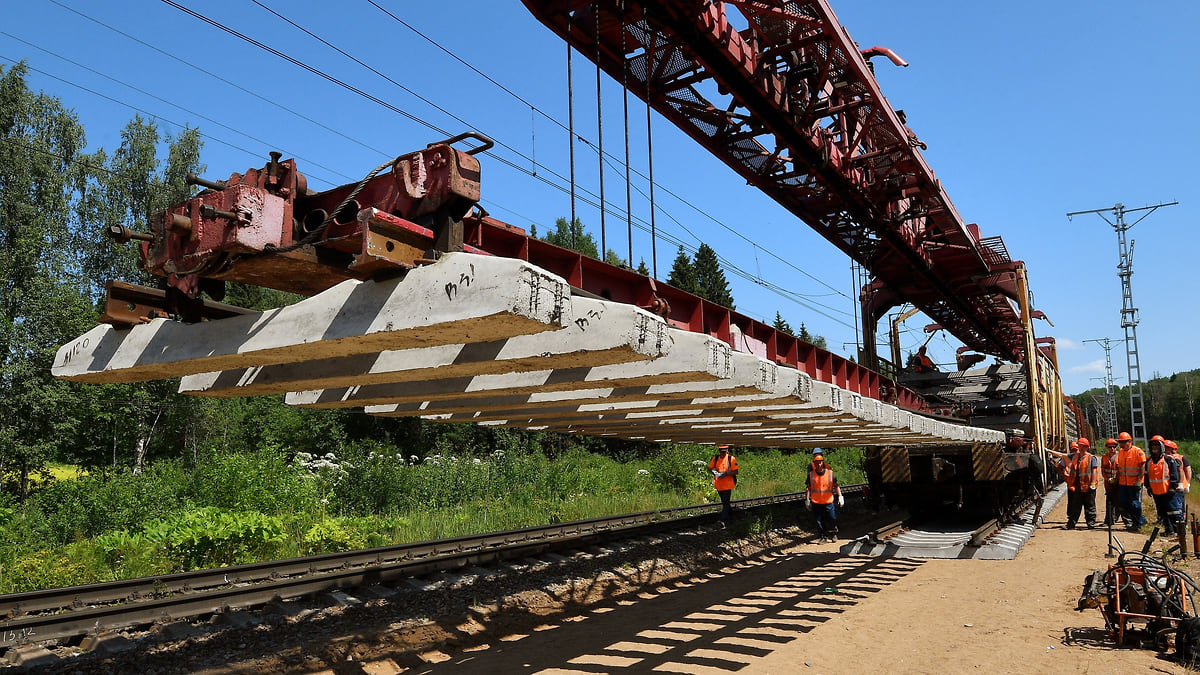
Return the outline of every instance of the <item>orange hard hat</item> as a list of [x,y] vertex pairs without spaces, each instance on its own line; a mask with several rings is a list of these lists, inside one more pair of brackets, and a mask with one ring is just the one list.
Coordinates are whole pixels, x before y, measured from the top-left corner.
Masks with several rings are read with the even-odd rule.
[[1090,447],[1090,441],[1086,438],[1080,438],[1078,441],[1078,446],[1082,448],[1086,448]]
[[1106,438],[1106,446],[1109,447],[1117,447],[1117,442],[1116,440],[1112,438],[1108,438],[1107,440]]
[[1174,450],[1178,450],[1178,447],[1176,443],[1172,440],[1166,440],[1165,443],[1166,446]]
[[1166,440],[1160,435],[1155,435],[1150,438],[1150,442],[1156,441],[1160,442],[1164,442]]
[[1127,432],[1120,432],[1118,435],[1118,441],[1132,441],[1132,436]]
[[1069,446],[1071,450],[1078,450],[1079,446],[1078,442],[1074,441],[1072,441]]

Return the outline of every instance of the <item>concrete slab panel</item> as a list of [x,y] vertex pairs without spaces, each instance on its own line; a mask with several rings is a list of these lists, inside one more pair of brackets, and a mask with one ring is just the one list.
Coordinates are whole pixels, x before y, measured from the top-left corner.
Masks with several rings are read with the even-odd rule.
[[[370,385],[348,388],[294,392],[287,394],[288,404],[320,408],[333,408],[433,402],[488,396],[530,396],[545,392],[614,388],[608,397],[620,395],[619,388],[638,387],[651,388],[684,383],[731,380],[734,372],[734,354],[728,344],[709,336],[675,329],[668,329],[671,350],[658,359],[621,364],[448,379],[399,384]],[[742,379],[746,386],[753,386],[765,375],[756,370]],[[644,392],[629,392],[630,396],[646,396]],[[751,359],[758,359],[748,355],[737,355]]]
[[671,333],[662,319],[634,306],[583,297],[570,298],[572,320],[561,330],[530,335],[521,335],[492,341],[373,353],[187,376],[180,384],[180,393],[219,397],[247,396],[310,390],[506,374],[552,369],[561,370],[616,364],[661,357],[669,352],[672,345]]
[[460,343],[486,342],[564,328],[571,320],[570,288],[563,279],[519,260],[462,253],[444,255],[437,263],[411,270],[402,278],[381,282],[346,281],[294,305],[266,312],[192,324],[160,319],[125,330],[103,324],[58,349],[52,371],[56,377],[85,382],[127,382],[153,380],[214,371],[261,367],[303,360],[322,359]]

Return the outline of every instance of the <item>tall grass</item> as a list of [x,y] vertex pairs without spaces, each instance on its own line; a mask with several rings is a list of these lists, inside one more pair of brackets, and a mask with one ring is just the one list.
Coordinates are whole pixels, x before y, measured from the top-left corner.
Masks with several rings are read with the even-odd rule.
[[[538,448],[515,441],[484,455],[457,454],[448,446],[425,455],[372,443],[349,446],[341,456],[292,453],[270,446],[252,453],[215,455],[190,466],[181,461],[159,461],[140,474],[84,475],[47,484],[25,503],[0,509],[0,593],[88,583],[224,565],[473,534],[718,501],[707,466],[712,446],[664,445],[655,456],[625,462],[575,449],[551,459]],[[768,450],[738,452],[740,470],[735,499],[803,490],[809,454]],[[861,454],[856,448],[830,452],[827,456],[843,483],[861,482]]]

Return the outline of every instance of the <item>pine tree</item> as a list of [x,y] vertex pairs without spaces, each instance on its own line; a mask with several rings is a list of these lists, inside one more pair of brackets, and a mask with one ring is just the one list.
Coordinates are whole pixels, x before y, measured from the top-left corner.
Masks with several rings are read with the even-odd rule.
[[699,288],[697,282],[696,271],[692,262],[682,246],[680,246],[678,253],[673,263],[672,269],[667,281],[671,285],[687,292],[699,295]]
[[702,243],[696,253],[693,264],[696,278],[697,294],[717,304],[732,310],[735,306],[734,300],[714,249]]
[[645,276],[650,276],[650,271],[644,259],[642,257],[636,270],[638,274]]
[[786,320],[781,315],[777,310],[774,322],[774,328],[778,331],[791,335],[792,334],[792,329]]

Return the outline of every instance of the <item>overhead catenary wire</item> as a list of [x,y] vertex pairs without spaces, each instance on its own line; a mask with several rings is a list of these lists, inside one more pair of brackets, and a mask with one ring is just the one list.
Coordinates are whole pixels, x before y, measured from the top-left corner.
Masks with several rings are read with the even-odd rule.
[[[46,54],[50,55],[96,75],[104,78],[183,112],[188,113],[226,130],[242,136],[250,140],[260,143],[269,148],[283,148],[278,145],[254,136],[207,116],[163,98],[145,90],[52,51],[44,48],[0,29],[0,34]],[[287,151],[286,152],[310,165],[320,168],[348,180],[352,180],[352,177],[310,159],[305,158],[298,154]]]
[[[29,70],[62,83],[76,88],[111,102],[145,115],[151,119],[161,121],[181,129],[188,129],[192,128],[185,124],[177,122],[171,119],[106,95],[87,87],[26,64]],[[246,148],[209,134],[197,131],[201,137],[221,144],[235,150],[255,156],[260,154]],[[0,55],[0,61],[15,64],[19,62],[4,55]],[[332,185],[336,185],[336,182],[318,178]]]

